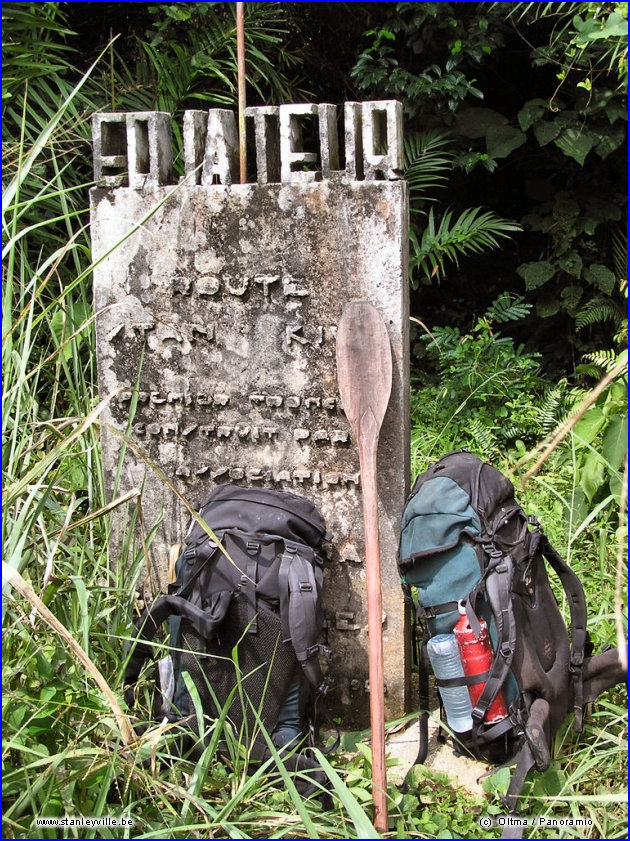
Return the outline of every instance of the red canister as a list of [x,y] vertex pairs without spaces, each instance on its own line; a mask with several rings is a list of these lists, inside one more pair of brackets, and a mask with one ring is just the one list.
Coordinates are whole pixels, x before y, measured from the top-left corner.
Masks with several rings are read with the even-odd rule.
[[[483,619],[479,620],[481,630],[478,637],[476,637],[469,623],[463,607],[459,606],[461,615],[454,629],[454,634],[459,648],[463,671],[466,676],[481,675],[492,667],[493,654],[487,624]],[[484,724],[494,724],[506,717],[508,713],[502,691],[500,691],[488,709],[484,720]],[[468,686],[471,702],[474,709],[485,685],[485,679]]]

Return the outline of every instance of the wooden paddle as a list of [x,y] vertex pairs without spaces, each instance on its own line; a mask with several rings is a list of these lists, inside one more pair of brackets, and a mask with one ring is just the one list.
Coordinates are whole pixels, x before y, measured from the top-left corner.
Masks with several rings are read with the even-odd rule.
[[382,610],[376,457],[380,430],[391,392],[392,378],[392,361],[389,337],[383,320],[376,308],[368,302],[362,300],[351,302],[345,306],[337,329],[336,346],[338,384],[343,407],[359,449],[366,558],[369,658],[370,709],[372,740],[372,774],[375,829],[381,833],[388,830],[386,789],[384,689],[382,630]]

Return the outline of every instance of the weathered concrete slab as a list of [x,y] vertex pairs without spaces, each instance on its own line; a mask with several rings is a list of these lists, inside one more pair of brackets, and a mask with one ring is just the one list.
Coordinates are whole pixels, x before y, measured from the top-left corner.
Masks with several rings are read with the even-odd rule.
[[[428,726],[429,744],[427,760],[424,764],[426,768],[446,773],[453,780],[453,784],[464,788],[471,793],[481,797],[485,797],[480,778],[489,771],[492,766],[469,757],[455,754],[452,739],[447,737],[444,741],[438,741],[439,729],[439,711],[435,711],[434,717],[429,717]],[[397,785],[402,785],[407,774],[414,764],[418,754],[419,744],[419,726],[417,718],[409,726],[388,735],[386,743],[387,758],[397,760],[397,763],[388,769],[388,781]]]
[[[364,727],[369,721],[366,595],[358,453],[338,397],[335,362],[335,330],[346,300],[367,297],[382,313],[391,337],[394,373],[392,396],[380,436],[379,467],[387,716],[402,714],[407,692],[404,608],[396,565],[399,522],[409,482],[407,244],[407,193],[403,181],[348,181],[341,179],[256,185],[197,185],[96,188],[92,191],[92,229],[94,258],[105,257],[94,271],[100,396],[114,395],[102,418],[118,430],[128,430],[135,447],[127,449],[118,489],[143,488],[142,507],[146,531],[161,519],[149,551],[164,583],[170,545],[182,542],[190,516],[150,465],[158,464],[194,506],[217,484],[225,482],[290,490],[308,497],[323,511],[333,536],[333,553],[325,577],[328,645],[334,650],[328,669],[334,684],[330,706],[346,726]],[[112,492],[122,442],[104,426],[102,441],[105,474]]]

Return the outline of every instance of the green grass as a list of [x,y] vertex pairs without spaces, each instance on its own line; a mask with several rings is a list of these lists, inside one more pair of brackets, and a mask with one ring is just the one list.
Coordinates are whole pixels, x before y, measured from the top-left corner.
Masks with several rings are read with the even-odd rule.
[[[9,838],[46,837],[229,838],[377,838],[371,825],[371,779],[369,747],[363,742],[321,761],[330,783],[333,807],[324,811],[317,800],[302,801],[274,751],[266,764],[252,768],[245,745],[221,723],[210,723],[210,742],[198,758],[169,763],[170,731],[154,726],[136,743],[126,745],[110,699],[69,644],[67,636],[80,646],[121,704],[124,649],[135,613],[136,585],[144,564],[143,548],[134,539],[137,508],[127,500],[117,500],[128,519],[127,539],[118,558],[108,557],[110,507],[106,507],[100,463],[93,320],[90,284],[91,258],[86,226],[87,186],[70,178],[69,162],[56,159],[55,148],[72,147],[77,114],[89,114],[89,102],[77,111],[81,91],[73,91],[29,141],[25,117],[38,107],[26,98],[16,113],[25,120],[10,148],[3,208],[3,561],[22,575],[65,631],[65,635],[44,622],[32,603],[7,586],[3,600],[3,836]],[[568,725],[558,736],[554,766],[530,784],[526,808],[537,814],[592,816],[593,827],[586,837],[626,837],[627,714],[625,690],[608,691],[593,710],[583,735],[575,736]],[[542,478],[530,482],[524,492],[528,506],[539,513],[561,551],[568,554],[584,580],[591,608],[589,627],[597,644],[615,643],[616,526],[609,509],[565,527],[578,471],[571,457],[548,466]],[[390,838],[474,837],[479,818],[499,814],[500,806],[492,786],[485,799],[468,794],[442,775],[417,768],[405,793],[389,786]],[[134,828],[33,829],[36,816],[127,817]],[[434,417],[431,457],[458,442],[449,440],[449,421],[437,398],[425,409]],[[228,741],[228,763],[218,758],[219,735]],[[428,454],[414,452],[416,465]],[[534,837],[556,837],[538,829]],[[426,404],[430,392],[416,398]]]

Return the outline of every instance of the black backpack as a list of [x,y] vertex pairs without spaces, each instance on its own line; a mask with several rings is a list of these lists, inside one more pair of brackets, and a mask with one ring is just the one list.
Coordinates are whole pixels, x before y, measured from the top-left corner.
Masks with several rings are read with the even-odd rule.
[[[452,633],[462,611],[466,612],[468,630],[478,638],[481,618],[488,624],[491,641],[491,667],[475,678],[464,677],[436,680],[437,688],[486,683],[471,712],[472,729],[459,736],[459,748],[485,761],[515,765],[506,799],[507,810],[514,814],[525,778],[532,767],[542,771],[549,767],[552,738],[570,711],[575,711],[575,729],[582,730],[583,707],[606,689],[625,679],[616,648],[593,657],[586,630],[586,604],[581,581],[551,545],[537,520],[527,516],[514,497],[514,486],[501,472],[464,449],[448,454],[417,478],[403,513],[399,561],[399,569],[406,598],[411,603],[414,588],[418,593],[414,624],[415,656],[419,669],[420,741],[417,763],[423,763],[427,757],[429,693],[427,642],[433,636]],[[570,637],[548,580],[547,563],[558,576],[566,594],[570,610]],[[500,692],[508,714],[502,720],[488,724],[488,711]]]
[[238,738],[246,744],[254,761],[263,761],[271,755],[258,725],[259,718],[276,746],[285,750],[293,770],[310,771],[314,783],[304,785],[303,774],[295,783],[305,796],[326,783],[322,771],[305,753],[293,752],[316,727],[318,701],[326,688],[318,656],[326,651],[318,644],[324,616],[320,604],[327,533],[322,515],[309,501],[291,493],[226,485],[215,488],[198,512],[219,542],[213,540],[199,522],[193,520],[185,541],[185,548],[175,565],[176,583],[169,586],[169,594],[156,599],[136,623],[124,678],[126,703],[134,705],[135,687],[146,659],[154,654],[150,642],[167,618],[170,624],[170,655],[159,662],[161,691],[154,701],[154,717],[180,723],[181,729],[199,735],[195,709],[183,675],[187,672],[196,687],[207,722],[218,719],[227,704],[227,721]]

